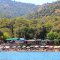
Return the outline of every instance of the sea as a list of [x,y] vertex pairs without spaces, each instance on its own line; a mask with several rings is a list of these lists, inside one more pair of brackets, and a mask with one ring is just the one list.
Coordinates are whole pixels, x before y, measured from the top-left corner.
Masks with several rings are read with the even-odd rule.
[[0,52],[0,60],[60,60],[60,52],[12,52],[14,51],[7,52],[3,51],[5,52]]

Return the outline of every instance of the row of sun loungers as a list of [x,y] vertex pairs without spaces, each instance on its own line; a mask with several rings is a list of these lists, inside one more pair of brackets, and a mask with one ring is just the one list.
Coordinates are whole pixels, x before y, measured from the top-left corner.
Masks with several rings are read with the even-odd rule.
[[60,51],[60,46],[41,46],[37,45],[25,46],[16,46],[4,45],[0,45],[0,51]]

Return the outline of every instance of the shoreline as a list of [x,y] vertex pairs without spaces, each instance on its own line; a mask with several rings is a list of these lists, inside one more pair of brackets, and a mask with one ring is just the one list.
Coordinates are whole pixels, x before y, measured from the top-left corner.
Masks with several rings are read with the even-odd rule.
[[24,46],[17,45],[5,44],[1,44],[0,47],[0,51],[11,51],[24,52],[60,52],[60,46],[47,45],[44,46],[36,45],[27,46],[23,45]]
[[7,49],[6,48],[4,49],[0,49],[0,53],[2,51],[10,52],[8,51],[19,52],[60,52],[60,49],[52,49],[42,48],[44,49],[41,48],[32,50],[30,49],[24,49],[26,50],[22,49],[14,49],[16,48],[12,49],[11,48]]

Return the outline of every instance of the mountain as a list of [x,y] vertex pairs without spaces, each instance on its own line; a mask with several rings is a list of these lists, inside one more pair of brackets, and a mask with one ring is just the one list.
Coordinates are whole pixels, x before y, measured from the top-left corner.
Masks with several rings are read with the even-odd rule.
[[27,3],[23,3],[10,0],[0,0],[0,18],[6,17],[7,18],[17,17],[25,15],[31,12],[32,10],[33,12],[36,7],[36,5]]
[[16,2],[17,1],[7,0],[0,0],[0,18],[4,18],[2,17],[9,18],[13,18],[23,16],[25,16],[30,19],[33,18],[38,18],[43,16],[52,15],[56,15],[60,16],[60,1],[57,1],[52,3],[48,3],[41,5],[36,5],[28,3]]
[[52,3],[48,3],[41,5],[37,6],[37,7],[34,12],[29,14],[28,17],[29,18],[38,18],[44,16],[52,15],[56,15],[60,16],[60,1],[57,1]]

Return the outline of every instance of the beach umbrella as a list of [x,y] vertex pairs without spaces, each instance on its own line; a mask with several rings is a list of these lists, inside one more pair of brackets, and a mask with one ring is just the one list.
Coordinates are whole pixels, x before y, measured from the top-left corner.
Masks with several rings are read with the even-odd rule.
[[17,46],[19,48],[22,46]]
[[54,46],[54,48],[60,48],[60,46]]
[[38,48],[40,46],[36,45],[35,48]]
[[54,46],[54,48],[58,48],[58,46]]
[[27,46],[22,46],[22,48],[25,48]]
[[53,46],[49,46],[49,48],[53,48]]
[[28,49],[31,47],[28,47],[30,46],[26,47]]
[[10,46],[5,46],[5,48],[10,48]]
[[41,46],[39,47],[44,48],[46,46]]
[[47,48],[50,46],[46,45],[48,46],[43,46]]
[[57,47],[60,48],[60,46]]
[[32,46],[34,45],[30,46],[32,48],[35,46]]
[[16,46],[12,46],[12,48],[16,48]]

